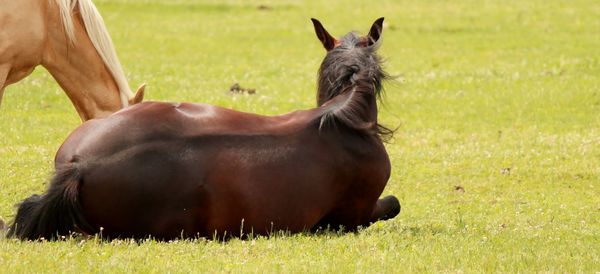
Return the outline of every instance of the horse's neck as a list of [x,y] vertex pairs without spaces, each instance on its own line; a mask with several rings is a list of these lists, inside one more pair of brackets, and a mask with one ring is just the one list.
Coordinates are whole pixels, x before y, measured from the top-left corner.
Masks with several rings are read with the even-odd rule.
[[329,88],[333,88],[337,87],[338,90],[347,90],[347,96],[342,95],[340,96],[348,99],[340,99],[348,103],[352,101],[352,104],[346,104],[340,107],[340,111],[344,111],[351,107],[355,107],[351,111],[355,113],[361,113],[361,116],[369,122],[377,122],[377,108],[375,91],[373,90],[374,86],[370,81],[361,81],[360,83],[352,85],[344,85],[340,84],[331,86],[321,81],[328,81],[325,77],[324,79],[320,79],[318,88],[317,101],[317,105],[321,106],[329,101],[336,101],[335,97],[333,99],[329,94],[338,94],[339,92],[327,90]]
[[80,18],[73,18],[75,42],[70,42],[61,23],[60,12],[57,5],[49,5],[48,20],[48,32],[47,43],[43,56],[42,64],[51,74],[65,91],[83,120],[106,116],[122,108],[119,90],[115,81],[91,42],[87,34]]
[[377,112],[376,95],[372,85],[366,82],[362,84],[346,87],[347,90],[338,95],[321,106],[322,112],[320,124],[320,130],[329,125],[339,123],[343,124],[347,127],[363,132],[371,134],[376,134],[377,130]]
[[353,100],[352,104],[355,104],[356,108],[353,110],[358,113],[362,116],[365,122],[376,124],[377,122],[377,116],[378,111],[377,106],[377,100],[376,96],[375,91],[372,90],[373,86],[372,85],[368,86],[357,86],[354,91],[351,100]]

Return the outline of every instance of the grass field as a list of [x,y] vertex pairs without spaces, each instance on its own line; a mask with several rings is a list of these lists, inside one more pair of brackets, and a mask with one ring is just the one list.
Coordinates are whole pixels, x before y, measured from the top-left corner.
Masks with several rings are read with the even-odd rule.
[[[147,82],[147,100],[203,102],[261,114],[278,114],[315,106],[316,69],[325,53],[314,34],[310,17],[319,18],[332,34],[341,35],[353,29],[365,33],[376,18],[386,16],[381,53],[387,59],[386,70],[399,78],[387,84],[387,94],[380,115],[382,124],[398,128],[395,139],[387,147],[393,164],[392,176],[383,194],[396,194],[402,203],[402,213],[394,220],[378,223],[357,234],[291,235],[225,243],[201,240],[163,243],[149,240],[138,244],[130,241],[103,242],[77,239],[55,243],[0,240],[0,267],[2,272],[247,272],[574,272],[593,273],[600,272],[600,2],[595,0],[533,1],[468,0],[454,1],[306,1],[97,0],[132,86]],[[8,88],[0,112],[0,218],[11,220],[15,212],[14,205],[31,194],[42,192],[52,171],[54,153],[69,132],[81,123],[67,98],[47,72],[40,68],[32,76]],[[235,82],[258,90],[256,95],[229,95],[226,90]]]

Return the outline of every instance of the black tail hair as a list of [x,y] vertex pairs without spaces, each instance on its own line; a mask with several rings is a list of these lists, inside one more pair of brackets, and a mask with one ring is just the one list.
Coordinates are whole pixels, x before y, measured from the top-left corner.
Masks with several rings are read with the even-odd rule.
[[12,238],[14,237],[23,240],[37,240],[43,238],[49,240],[56,240],[63,236],[68,236],[72,233],[79,232],[93,233],[93,229],[85,220],[82,213],[82,209],[79,199],[79,189],[81,181],[81,176],[76,166],[73,165],[69,167],[61,170],[57,170],[45,194],[41,195],[32,195],[19,204],[17,214],[8,231],[7,237]]

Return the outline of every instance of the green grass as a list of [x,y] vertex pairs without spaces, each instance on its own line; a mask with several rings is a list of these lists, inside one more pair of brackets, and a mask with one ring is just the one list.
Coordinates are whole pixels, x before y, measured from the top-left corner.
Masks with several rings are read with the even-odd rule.
[[[357,234],[294,235],[224,243],[200,240],[163,243],[148,241],[138,244],[128,241],[101,242],[77,239],[54,243],[29,243],[0,239],[0,264],[3,272],[203,272],[480,272],[599,272],[600,264],[600,2],[592,0],[536,1],[463,0],[459,1],[292,1],[97,0],[132,85],[148,82],[147,100],[203,102],[261,114],[277,114],[315,106],[316,71],[324,53],[314,34],[309,17],[319,18],[332,34],[340,35],[350,30],[365,32],[378,16],[387,17],[381,54],[387,58],[386,69],[399,80],[387,84],[387,95],[379,116],[383,124],[400,127],[393,142],[387,145],[394,169],[384,194],[397,194],[403,206],[401,215],[391,221],[379,223]],[[39,68],[32,76],[8,88],[0,112],[0,217],[9,221],[15,213],[14,204],[32,194],[42,192],[52,171],[53,156],[66,135],[81,123],[72,105],[47,72]],[[258,90],[256,95],[230,95],[225,91],[235,82]],[[271,10],[256,9],[261,4],[269,5]]]

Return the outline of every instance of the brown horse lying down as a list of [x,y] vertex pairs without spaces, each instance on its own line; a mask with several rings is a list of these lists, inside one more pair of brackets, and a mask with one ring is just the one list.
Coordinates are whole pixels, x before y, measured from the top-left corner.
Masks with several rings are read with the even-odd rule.
[[24,239],[54,239],[74,231],[92,234],[102,231],[102,237],[113,238],[120,237],[169,239],[183,237],[209,237],[238,236],[249,233],[267,235],[276,230],[299,232],[327,226],[352,230],[376,221],[395,217],[400,211],[400,203],[392,196],[378,200],[389,178],[391,165],[381,138],[389,132],[377,123],[377,97],[386,74],[380,68],[380,59],[375,53],[383,22],[383,17],[374,23],[368,36],[364,37],[349,33],[338,41],[329,35],[318,21],[313,19],[318,36],[328,51],[320,69],[319,107],[272,117],[246,113],[204,104],[146,102],[123,110],[107,118],[89,121],[74,131],[63,144],[56,156],[56,174],[45,194],[32,196],[21,203],[15,220],[9,230],[9,236]]

